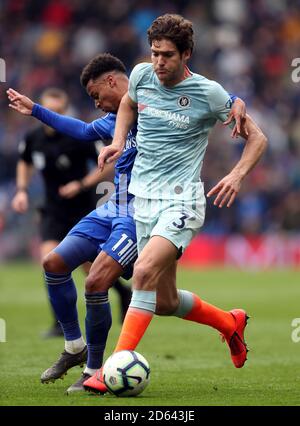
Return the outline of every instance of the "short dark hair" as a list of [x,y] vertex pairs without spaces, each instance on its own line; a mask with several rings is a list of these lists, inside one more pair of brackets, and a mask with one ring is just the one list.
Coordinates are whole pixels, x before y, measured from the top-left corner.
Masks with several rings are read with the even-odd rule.
[[116,71],[126,74],[126,68],[122,61],[116,57],[108,53],[104,53],[98,55],[91,60],[83,69],[80,77],[80,81],[83,87],[87,88],[86,87],[88,83],[91,79],[95,80],[103,74],[107,72]]
[[64,101],[65,105],[65,107],[67,107],[69,102],[69,98],[66,92],[63,90],[59,88],[53,87],[49,87],[51,88],[46,89],[42,92],[40,96],[40,98],[41,102],[43,98],[48,97],[61,100]]
[[153,40],[158,40],[167,39],[173,42],[176,46],[180,54],[189,49],[193,52],[194,44],[194,33],[192,23],[188,20],[177,14],[165,14],[155,19],[152,24],[147,31],[149,44],[152,45]]

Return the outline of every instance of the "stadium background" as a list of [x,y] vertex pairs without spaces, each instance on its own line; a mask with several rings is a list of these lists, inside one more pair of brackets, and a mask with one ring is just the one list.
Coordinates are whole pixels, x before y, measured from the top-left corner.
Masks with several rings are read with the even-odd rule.
[[[49,321],[39,265],[31,263],[29,259],[38,257],[38,238],[37,219],[33,212],[43,195],[40,178],[35,177],[30,189],[32,208],[24,217],[14,214],[9,206],[15,190],[15,168],[18,156],[17,147],[25,132],[37,123],[33,119],[25,118],[8,109],[5,89],[12,87],[37,100],[42,90],[50,86],[60,86],[71,96],[71,114],[88,121],[97,117],[100,112],[93,110],[93,104],[79,84],[79,75],[83,66],[97,53],[107,51],[119,56],[129,69],[137,62],[148,59],[149,50],[146,38],[146,29],[155,17],[166,12],[177,12],[192,20],[196,35],[196,45],[190,69],[220,82],[247,102],[248,110],[268,136],[269,146],[264,158],[246,180],[235,204],[229,209],[218,210],[208,201],[205,229],[186,253],[183,262],[187,265],[214,266],[197,272],[181,268],[178,286],[195,291],[211,302],[227,309],[243,305],[255,319],[246,333],[251,345],[250,360],[241,372],[232,368],[226,349],[216,341],[215,333],[203,328],[198,335],[198,325],[174,324],[173,319],[155,319],[151,330],[138,349],[150,360],[153,371],[148,395],[128,404],[190,405],[205,404],[261,404],[282,405],[299,404],[299,350],[297,330],[293,341],[291,323],[299,314],[299,273],[291,267],[300,263],[300,84],[292,81],[292,60],[300,56],[300,8],[297,0],[184,0],[180,1],[122,0],[99,1],[89,0],[0,0],[0,56],[6,63],[7,82],[0,84],[0,317],[7,322],[7,343],[0,345],[1,380],[0,405],[23,405],[72,404],[99,405],[99,400],[77,397],[68,401],[62,398],[63,390],[78,377],[78,370],[70,373],[69,380],[51,387],[40,386],[37,380],[42,370],[52,362],[61,349],[61,341],[46,344],[38,337]],[[240,155],[243,144],[230,138],[230,132],[220,125],[211,135],[203,172],[206,190],[230,169]],[[108,354],[119,332],[119,325],[115,320],[108,345]],[[84,317],[83,297],[79,301],[80,315]],[[117,405],[118,401],[106,399],[106,405]],[[268,269],[274,266],[282,268],[273,272]],[[178,342],[174,355],[174,342]],[[216,265],[226,266],[219,270]]]
[[[161,1],[141,0],[83,1],[51,0],[42,2],[35,0],[2,0],[0,16],[1,57],[6,61],[7,84],[1,83],[0,166],[0,259],[36,254],[36,224],[30,213],[24,217],[15,214],[11,211],[10,202],[15,190],[15,167],[17,159],[17,147],[25,131],[37,123],[7,109],[6,88],[13,87],[36,100],[43,89],[53,85],[65,88],[71,97],[72,107],[71,113],[85,120],[92,120],[99,114],[80,85],[79,77],[82,67],[98,52],[108,51],[121,58],[130,70],[137,61],[148,60],[149,50],[146,38],[146,30],[155,17],[166,12],[179,12],[194,22],[196,45],[191,65],[192,70],[222,83],[226,88],[244,99],[250,112],[268,136],[269,146],[267,154],[244,184],[238,199],[232,209],[219,211],[208,201],[206,225],[203,232],[211,237],[203,241],[211,254],[219,246],[219,255],[206,254],[193,260],[204,262],[213,260],[244,264],[238,255],[243,252],[246,258],[267,266],[271,263],[285,264],[289,262],[300,263],[299,239],[294,236],[300,229],[300,84],[292,81],[292,59],[299,56],[300,30],[300,10],[298,1],[280,0],[273,1],[267,0]],[[230,140],[229,131],[220,126],[211,136],[203,173],[206,189],[210,187],[230,169],[240,154],[243,144]],[[36,178],[29,192],[35,205],[42,195],[40,183]],[[224,237],[233,234],[237,237],[224,243]],[[262,235],[266,236],[264,240],[253,238]],[[246,240],[240,236],[251,237],[251,241]]]

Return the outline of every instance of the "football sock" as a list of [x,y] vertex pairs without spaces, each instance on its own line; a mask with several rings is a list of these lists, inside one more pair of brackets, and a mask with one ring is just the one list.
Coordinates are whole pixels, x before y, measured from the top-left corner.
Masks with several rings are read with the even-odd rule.
[[49,298],[55,314],[63,329],[66,345],[69,349],[67,351],[71,353],[78,353],[83,349],[84,345],[79,325],[76,305],[77,299],[77,294],[75,285],[70,273],[66,274],[57,274],[45,272],[45,281],[47,286]]
[[227,336],[232,334],[235,327],[235,321],[231,313],[222,310],[200,299],[196,294],[183,290],[178,290],[179,301],[179,305],[176,311],[173,315],[187,320],[211,326]]
[[[49,300],[49,306],[52,319],[52,324],[50,329],[56,329],[61,330],[61,327],[55,313],[53,308]],[[43,273],[43,278],[45,285],[45,290],[48,297],[48,287],[46,282],[45,281],[45,273]],[[47,332],[46,335],[48,334]],[[49,299],[49,297],[47,298]]]
[[88,350],[88,354],[87,369],[97,369],[102,366],[104,352],[108,334],[112,323],[111,312],[108,296],[108,292],[107,292],[87,293],[85,294],[86,304],[86,320],[85,318],[86,335]]
[[91,376],[92,376],[96,373],[98,369],[93,369],[86,367],[85,366],[83,373],[88,374]]
[[156,305],[156,291],[152,291],[134,290],[133,292],[132,299],[125,317],[118,342],[114,352],[125,350],[134,350],[143,336],[147,328],[151,321],[155,311]]
[[86,344],[82,336],[80,338],[73,340],[65,340],[65,351],[71,354],[76,354],[80,352],[85,348]]

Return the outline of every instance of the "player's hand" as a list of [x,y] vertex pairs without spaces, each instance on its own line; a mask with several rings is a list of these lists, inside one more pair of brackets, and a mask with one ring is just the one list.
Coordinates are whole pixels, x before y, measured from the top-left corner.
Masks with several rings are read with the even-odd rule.
[[214,201],[214,205],[222,208],[226,204],[227,207],[230,207],[233,203],[241,187],[242,178],[237,172],[233,171],[226,176],[220,181],[208,192],[207,197],[209,197],[213,195],[218,194]]
[[245,134],[248,135],[248,132],[246,124],[246,106],[245,102],[241,99],[237,97],[234,102],[230,111],[227,119],[224,123],[224,125],[228,125],[233,121],[235,121],[235,125],[233,129],[231,134],[232,138],[236,138],[241,135],[242,126]]
[[28,199],[28,195],[26,191],[18,191],[12,200],[11,205],[14,211],[21,214],[25,213],[28,209],[29,205]]
[[113,144],[102,148],[98,157],[98,166],[101,172],[103,171],[105,163],[111,163],[117,160],[122,154],[123,150]]
[[10,102],[9,107],[25,115],[31,115],[34,104],[29,98],[10,88],[7,91],[8,98]]
[[72,181],[65,185],[59,187],[59,195],[64,198],[69,199],[73,198],[74,197],[79,194],[82,190],[82,184],[80,181],[76,180],[77,181]]

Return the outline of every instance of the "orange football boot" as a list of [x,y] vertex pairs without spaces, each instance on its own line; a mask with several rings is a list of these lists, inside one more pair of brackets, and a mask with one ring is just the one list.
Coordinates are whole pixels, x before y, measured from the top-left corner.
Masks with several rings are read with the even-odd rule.
[[248,353],[247,345],[244,339],[244,333],[248,318],[249,318],[244,310],[240,309],[234,309],[230,311],[230,312],[234,318],[236,323],[236,328],[232,335],[228,337],[221,333],[222,340],[227,342],[231,353],[232,362],[236,368],[241,368],[245,363],[247,359],[247,351]]
[[102,368],[100,368],[96,373],[85,381],[84,381],[83,385],[85,390],[95,393],[101,394],[105,394],[108,390],[105,384],[103,379]]

